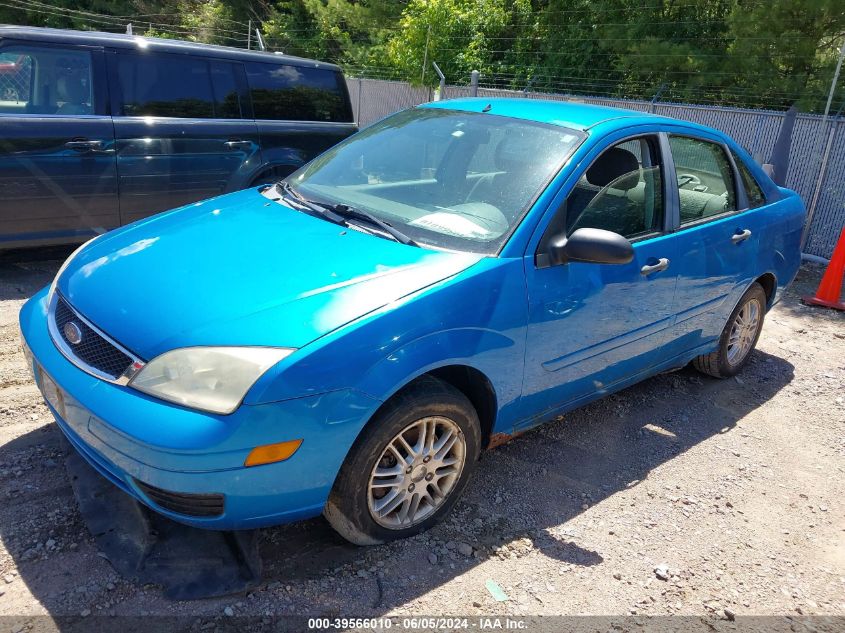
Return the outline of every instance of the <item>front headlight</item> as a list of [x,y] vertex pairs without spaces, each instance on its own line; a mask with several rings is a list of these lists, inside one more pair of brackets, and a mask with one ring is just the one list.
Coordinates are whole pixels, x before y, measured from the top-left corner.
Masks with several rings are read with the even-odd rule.
[[193,408],[221,414],[231,414],[240,404],[247,392],[263,373],[296,350],[285,348],[251,347],[193,347],[173,350],[156,357],[142,368],[129,382],[129,386],[158,398]]

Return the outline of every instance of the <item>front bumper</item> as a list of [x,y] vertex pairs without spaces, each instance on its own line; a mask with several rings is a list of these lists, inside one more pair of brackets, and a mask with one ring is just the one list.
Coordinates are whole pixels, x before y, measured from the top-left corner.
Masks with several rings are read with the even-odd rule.
[[[24,343],[33,355],[32,368],[41,392],[54,381],[61,396],[47,401],[57,423],[72,445],[107,479],[156,511],[182,523],[209,529],[247,529],[277,524],[315,516],[321,512],[345,456],[372,411],[381,403],[352,389],[259,405],[243,405],[231,415],[223,416],[196,411],[151,398],[128,387],[102,381],[78,369],[61,354],[50,339],[47,327],[46,289],[26,303],[19,314]],[[163,508],[150,493],[149,486],[183,495],[223,494],[223,513],[212,517],[189,516]],[[243,467],[247,454],[256,446],[302,438],[303,442],[297,452],[287,461],[247,468]]]

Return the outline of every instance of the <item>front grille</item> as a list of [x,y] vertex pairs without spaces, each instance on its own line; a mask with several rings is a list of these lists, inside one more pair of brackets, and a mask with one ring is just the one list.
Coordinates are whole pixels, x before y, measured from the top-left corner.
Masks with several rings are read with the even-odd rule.
[[[81,363],[117,380],[134,363],[133,359],[122,351],[92,328],[74,312],[62,297],[57,297],[55,301],[54,317],[56,328],[56,332],[63,340],[65,344],[65,349],[75,356]],[[75,324],[81,333],[80,341],[75,343],[68,339],[64,327],[71,323]]]
[[164,509],[180,514],[197,517],[214,517],[221,516],[224,511],[224,495],[217,493],[207,493],[203,494],[174,492],[152,486],[141,481],[135,480],[137,485],[150,501]]

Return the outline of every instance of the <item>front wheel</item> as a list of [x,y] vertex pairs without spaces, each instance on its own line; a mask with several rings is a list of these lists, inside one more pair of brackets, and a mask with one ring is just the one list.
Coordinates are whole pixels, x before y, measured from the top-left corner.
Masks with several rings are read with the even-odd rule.
[[344,538],[358,545],[371,545],[412,536],[432,526],[450,511],[462,493],[477,462],[481,447],[480,426],[476,412],[467,398],[448,384],[427,376],[412,384],[387,403],[362,433],[342,466],[323,513],[330,523]]
[[694,367],[700,372],[719,378],[734,376],[745,366],[759,338],[763,325],[767,300],[763,288],[755,281],[742,297],[728,320],[720,338],[717,350],[709,354],[700,356],[693,360]]

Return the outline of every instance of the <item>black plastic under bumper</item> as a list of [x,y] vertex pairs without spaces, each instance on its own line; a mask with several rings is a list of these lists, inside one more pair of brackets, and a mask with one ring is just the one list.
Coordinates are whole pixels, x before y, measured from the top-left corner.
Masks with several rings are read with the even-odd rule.
[[[192,600],[241,592],[256,586],[261,581],[262,567],[258,545],[258,531],[222,531],[204,530],[183,525],[152,511],[119,489],[95,471],[62,436],[67,456],[66,466],[82,516],[99,549],[119,574],[128,579],[144,584],[150,583],[162,586],[166,597],[175,600]],[[198,505],[192,500],[194,508],[222,510],[223,498],[209,500],[207,495],[201,495],[203,503]],[[163,507],[167,506],[145,490],[151,499]],[[184,499],[177,500],[184,513]]]

